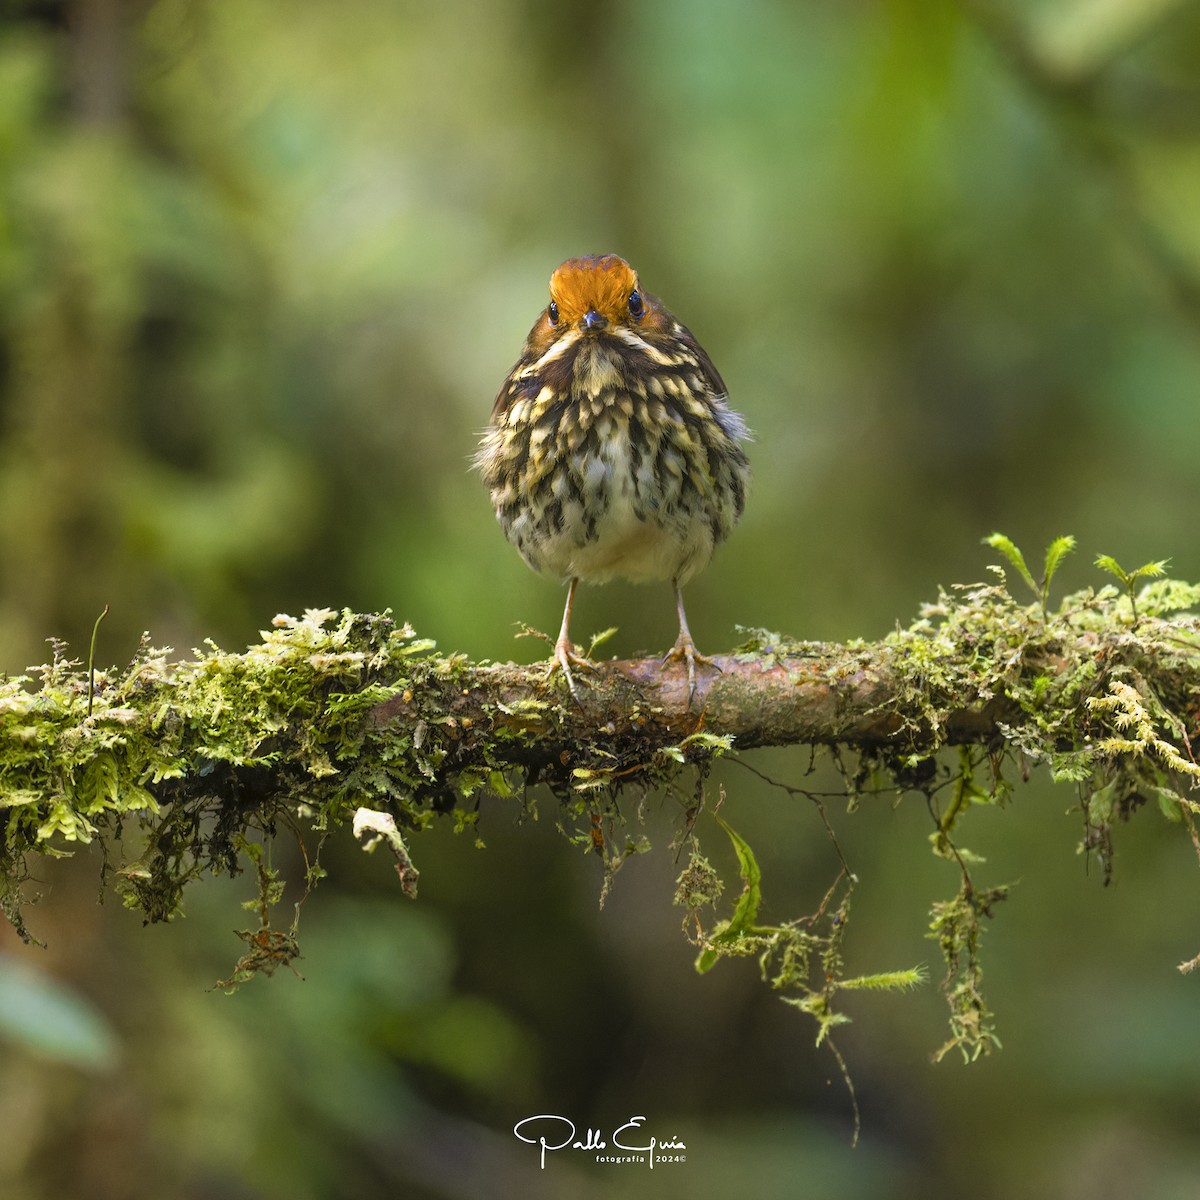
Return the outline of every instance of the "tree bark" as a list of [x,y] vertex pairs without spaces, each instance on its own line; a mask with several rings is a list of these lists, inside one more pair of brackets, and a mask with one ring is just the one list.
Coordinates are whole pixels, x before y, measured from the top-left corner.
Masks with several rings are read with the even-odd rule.
[[[600,662],[580,674],[577,701],[546,665],[480,664],[441,654],[387,616],[321,611],[276,620],[261,642],[236,655],[213,647],[194,661],[176,662],[144,645],[128,668],[93,674],[61,660],[39,669],[40,685],[0,678],[0,804],[7,813],[0,901],[13,914],[27,852],[60,853],[74,843],[99,840],[113,853],[118,881],[152,920],[171,915],[186,884],[212,870],[238,870],[249,840],[285,827],[331,829],[365,808],[394,820],[398,838],[451,811],[461,826],[475,822],[482,793],[512,794],[542,782],[575,813],[611,809],[624,787],[656,788],[723,753],[765,746],[822,745],[858,751],[899,790],[931,791],[948,780],[936,759],[942,747],[975,743],[985,751],[958,759],[959,798],[994,799],[1004,759],[1019,763],[1011,778],[1040,763],[1078,787],[1091,840],[1105,853],[1112,821],[1125,818],[1149,796],[1192,833],[1200,771],[1191,753],[1200,711],[1200,621],[1180,611],[1200,603],[1200,588],[1163,579],[1134,596],[1110,587],[1073,594],[1048,612],[1042,584],[1037,604],[1021,605],[1001,586],[979,585],[941,596],[916,622],[880,642],[842,645],[792,642],[759,630],[739,650],[701,665],[692,697],[683,668],[654,659]],[[977,788],[971,775],[986,759],[992,783]],[[846,788],[853,792],[865,767],[854,763]],[[948,839],[956,815],[951,811],[941,824]],[[135,830],[133,863],[125,845]]]

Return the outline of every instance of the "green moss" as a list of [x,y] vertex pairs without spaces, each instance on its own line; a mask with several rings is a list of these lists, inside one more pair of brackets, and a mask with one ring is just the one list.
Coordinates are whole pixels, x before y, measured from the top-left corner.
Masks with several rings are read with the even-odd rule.
[[[124,901],[153,921],[177,914],[187,885],[211,873],[256,872],[258,928],[242,933],[248,949],[227,985],[291,962],[298,953],[295,919],[278,929],[273,916],[284,888],[268,857],[273,837],[292,836],[305,852],[304,896],[320,881],[322,840],[364,810],[387,835],[406,894],[415,894],[417,875],[408,837],[442,817],[474,838],[481,800],[505,796],[537,816],[536,783],[554,795],[556,823],[571,843],[602,860],[606,896],[622,863],[649,845],[633,825],[647,796],[664,792],[680,806],[679,847],[690,853],[676,891],[705,972],[724,957],[757,956],[767,983],[816,1019],[819,1040],[845,1019],[835,1003],[842,989],[912,986],[918,969],[845,977],[842,957],[855,881],[820,797],[800,786],[780,785],[814,802],[829,839],[837,873],[816,914],[764,927],[757,916],[763,887],[752,849],[719,817],[715,822],[733,844],[743,885],[730,915],[711,922],[723,885],[698,843],[708,815],[704,784],[711,761],[733,749],[731,738],[653,707],[630,677],[598,675],[582,713],[539,668],[471,664],[445,655],[388,616],[322,610],[276,620],[249,650],[231,654],[210,643],[185,662],[145,641],[127,667],[93,673],[55,647],[51,662],[0,682],[0,813],[5,829],[0,908],[23,935],[30,855],[69,855],[80,843],[102,843],[105,873]],[[1128,572],[1104,555],[1096,565],[1119,583],[1077,591],[1051,604],[1051,582],[1074,540],[1058,537],[1046,551],[1040,581],[1009,538],[988,538],[1029,590],[1030,602],[1013,597],[1003,567],[987,582],[944,590],[913,621],[881,642],[830,646],[793,642],[766,630],[746,630],[735,659],[778,675],[783,705],[794,684],[828,689],[829,702],[810,730],[843,774],[850,809],[871,792],[918,793],[929,807],[931,849],[959,869],[958,892],[933,904],[931,933],[945,960],[952,1045],[972,1060],[999,1043],[982,988],[980,948],[984,926],[1007,887],[975,881],[981,863],[964,842],[972,808],[1003,804],[1016,780],[1039,766],[1074,789],[1085,830],[1080,849],[1099,858],[1110,877],[1115,830],[1147,801],[1199,845],[1195,791],[1200,778],[1189,740],[1200,702],[1200,587],[1166,578],[1159,562]],[[749,681],[730,671],[725,701],[735,705]],[[769,733],[770,715],[755,711],[751,724]]]
[[[178,910],[184,885],[210,871],[238,872],[246,852],[245,832],[268,833],[308,816],[321,828],[343,823],[358,805],[389,800],[408,824],[423,824],[430,814],[419,795],[445,753],[435,737],[418,745],[392,740],[371,754],[372,724],[365,716],[385,700],[447,670],[428,656],[433,646],[384,617],[314,611],[299,619],[280,616],[259,644],[238,655],[210,645],[189,662],[170,663],[168,653],[144,643],[126,670],[97,673],[93,687],[78,665],[59,656],[36,670],[37,691],[25,676],[0,683],[0,802],[7,810],[5,849],[10,866],[28,852],[68,855],[76,845],[120,833],[141,852],[113,872],[126,902],[153,920],[167,919]],[[10,892],[19,883],[9,871]]]
[[[982,862],[962,841],[971,808],[1004,804],[1015,779],[1044,764],[1054,780],[1073,784],[1085,831],[1079,850],[1099,857],[1107,880],[1111,877],[1115,829],[1149,798],[1168,820],[1184,826],[1200,852],[1195,821],[1200,805],[1192,795],[1200,780],[1188,737],[1200,707],[1200,622],[1187,612],[1200,604],[1200,586],[1163,578],[1163,562],[1126,572],[1105,555],[1096,562],[1122,585],[1078,590],[1052,605],[1051,582],[1075,540],[1057,537],[1046,550],[1041,580],[1035,578],[1019,548],[1001,534],[986,541],[1003,554],[1034,598],[1028,604],[1013,596],[1003,568],[993,567],[993,581],[941,591],[914,622],[873,647],[861,643],[826,649],[826,678],[835,686],[852,680],[865,689],[877,687],[882,700],[855,764],[835,753],[852,809],[866,792],[920,793],[931,811],[931,849],[960,869],[958,893],[931,906],[931,933],[946,966],[943,987],[950,1010],[951,1037],[935,1057],[957,1048],[969,1062],[999,1046],[994,1017],[984,997],[981,945],[985,922],[1008,893],[1009,885],[979,885],[974,877]],[[822,807],[821,815],[841,865],[833,888],[845,887],[845,911],[823,929],[817,917],[764,930],[745,916],[758,885],[747,884],[735,913],[702,940],[701,969],[708,970],[719,957],[759,953],[773,985],[790,993],[784,998],[817,1019],[818,1041],[845,1018],[834,1004],[842,980],[840,951],[853,881]],[[751,629],[737,652],[749,660],[803,655],[806,648],[768,631]],[[787,791],[817,799],[799,786]]]

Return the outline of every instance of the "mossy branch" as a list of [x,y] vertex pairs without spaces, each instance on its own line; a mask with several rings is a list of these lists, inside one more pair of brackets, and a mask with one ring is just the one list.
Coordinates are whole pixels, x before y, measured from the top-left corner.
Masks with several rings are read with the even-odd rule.
[[[759,630],[703,671],[691,705],[683,671],[653,659],[601,663],[581,680],[580,704],[541,666],[473,662],[442,653],[388,616],[318,611],[282,618],[243,654],[208,647],[182,662],[145,641],[127,668],[95,672],[63,657],[0,684],[0,804],[6,821],[0,892],[6,914],[20,930],[31,853],[61,855],[93,839],[104,844],[105,872],[127,903],[155,921],[176,913],[186,884],[209,872],[233,872],[253,864],[263,884],[260,930],[243,935],[250,949],[233,979],[289,961],[296,954],[295,929],[272,930],[268,913],[284,885],[250,848],[284,828],[309,841],[345,824],[391,847],[406,893],[415,893],[417,874],[404,839],[444,815],[460,830],[475,828],[488,796],[524,796],[531,784],[546,784],[612,873],[636,844],[612,848],[621,793],[665,786],[686,797],[681,837],[691,841],[702,794],[678,781],[727,751],[804,743],[858,751],[845,773],[849,797],[871,785],[924,793],[935,819],[934,849],[963,868],[959,897],[935,907],[933,933],[946,957],[955,1044],[975,1055],[994,1041],[978,986],[979,918],[1004,891],[974,887],[969,853],[956,844],[958,820],[968,804],[998,800],[1013,776],[1039,763],[1078,789],[1087,844],[1109,866],[1113,825],[1150,797],[1200,845],[1195,826],[1199,769],[1192,755],[1200,695],[1200,587],[1158,577],[1135,596],[1131,582],[1073,593],[1051,611],[1046,590],[1068,539],[1060,539],[1031,605],[1015,600],[999,567],[995,582],[945,590],[913,623],[879,642],[842,645],[796,642]],[[839,881],[800,935],[797,924],[763,930],[751,914],[704,935],[696,915],[719,886],[682,888],[706,970],[719,955],[762,952],[788,964],[770,982],[802,991],[798,1006],[822,1014],[822,1035],[832,1026],[832,989],[851,985],[830,975],[844,928],[818,938],[814,923],[846,910],[854,880],[826,820],[839,860]],[[306,890],[321,876],[318,845],[306,854]],[[822,980],[810,987],[797,974],[811,959],[821,962]],[[705,881],[709,868],[693,847],[689,879]],[[962,746],[951,767],[938,763],[939,750]]]

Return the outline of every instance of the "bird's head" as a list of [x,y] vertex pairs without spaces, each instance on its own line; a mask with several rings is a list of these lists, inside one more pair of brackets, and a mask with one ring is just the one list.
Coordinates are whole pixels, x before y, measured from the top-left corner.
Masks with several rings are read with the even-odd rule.
[[655,332],[660,324],[662,310],[656,299],[642,291],[635,271],[625,260],[614,254],[581,256],[566,260],[552,274],[549,285],[550,301],[539,323],[546,339],[551,340],[572,329],[584,335],[598,335],[626,326],[641,329],[648,333]]
[[[618,255],[604,254],[567,259],[551,274],[550,299],[534,323],[512,375],[526,393],[535,394],[544,386],[563,397],[576,391],[595,398],[637,376],[695,359],[694,339],[656,297],[644,291],[633,268]],[[497,411],[505,410],[507,392],[503,388],[495,406]]]

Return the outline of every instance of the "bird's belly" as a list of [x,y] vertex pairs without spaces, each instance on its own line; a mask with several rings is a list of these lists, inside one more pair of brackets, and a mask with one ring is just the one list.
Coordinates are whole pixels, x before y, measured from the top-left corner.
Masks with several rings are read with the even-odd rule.
[[537,530],[510,530],[510,535],[534,569],[565,579],[576,578],[591,584],[621,579],[636,583],[674,580],[684,582],[707,564],[714,548],[712,521],[703,504],[685,504],[676,487],[666,494],[650,473],[648,462],[633,463],[626,438],[604,438],[600,455],[578,456],[559,478],[573,480],[555,499],[553,520],[547,520],[549,505],[540,514],[526,513]]
[[578,578],[590,583],[602,583],[618,578],[637,583],[641,583],[672,579],[679,573],[681,558],[686,558],[690,552],[680,541],[675,532],[638,518],[628,506],[616,505],[597,524],[593,540],[578,540],[569,533],[554,539],[546,548],[546,570],[564,578]]
[[681,538],[679,529],[669,529],[638,517],[630,510],[616,507],[596,524],[594,533],[589,539],[579,536],[570,519],[564,522],[564,530],[542,539],[534,554],[525,555],[535,569],[563,579],[575,578],[597,585],[619,578],[636,584],[675,579],[682,583],[707,564],[712,552],[712,538],[705,525],[699,522],[689,522]]

